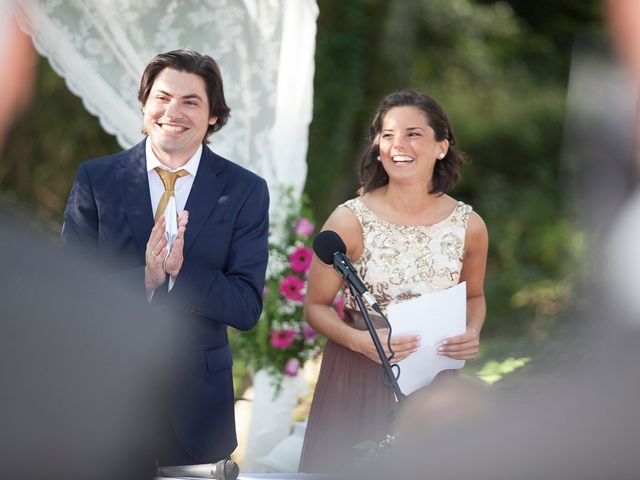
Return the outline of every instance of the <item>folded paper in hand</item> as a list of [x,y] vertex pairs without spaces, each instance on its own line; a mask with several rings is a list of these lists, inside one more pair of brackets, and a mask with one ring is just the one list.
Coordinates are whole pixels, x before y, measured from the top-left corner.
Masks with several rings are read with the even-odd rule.
[[466,283],[464,282],[445,290],[426,294],[411,300],[394,304],[388,305],[388,318],[392,328],[392,335],[421,335],[421,345],[419,349],[398,363],[402,373],[397,381],[402,392],[407,395],[425,386],[429,385],[440,371],[451,369],[461,369],[466,361],[453,359],[438,354],[437,350],[440,343],[445,338],[461,334],[466,331]]
[[167,241],[167,257],[170,250],[177,235],[178,228],[177,221],[177,210],[175,197],[171,196],[168,201],[164,214],[165,220],[165,234]]
[[[164,261],[165,262],[164,267],[166,271],[166,262],[178,232],[177,217],[177,210],[175,197],[171,196],[168,201],[164,214],[165,220],[165,236],[167,240],[167,252]],[[174,279],[170,276],[168,287],[169,292],[173,287],[174,283]]]

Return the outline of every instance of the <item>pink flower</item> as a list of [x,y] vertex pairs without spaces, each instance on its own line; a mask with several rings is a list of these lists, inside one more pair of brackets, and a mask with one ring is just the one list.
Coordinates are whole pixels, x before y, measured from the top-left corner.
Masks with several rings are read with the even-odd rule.
[[263,298],[266,298],[269,292],[269,290],[268,286],[265,285],[263,288]]
[[288,328],[280,330],[272,330],[270,336],[270,342],[273,347],[280,349],[285,349],[292,345],[295,338],[296,333],[294,329]]
[[294,358],[290,358],[285,364],[284,369],[285,374],[292,377],[296,376],[300,367],[300,363],[298,359]]
[[289,258],[292,270],[300,273],[304,273],[310,268],[313,252],[309,247],[303,246],[298,248],[292,252]]
[[280,291],[286,299],[301,302],[305,299],[304,298],[302,292],[305,285],[303,281],[299,278],[293,275],[289,275],[282,280],[279,287]]
[[311,326],[306,323],[305,323],[303,327],[303,334],[305,339],[308,340],[313,340],[317,337],[317,333]]
[[345,301],[344,297],[340,295],[335,298],[334,303],[335,309],[339,317],[342,319],[344,318],[344,311]]
[[305,237],[309,236],[313,233],[314,229],[314,224],[306,218],[302,217],[296,223],[294,228],[297,235]]

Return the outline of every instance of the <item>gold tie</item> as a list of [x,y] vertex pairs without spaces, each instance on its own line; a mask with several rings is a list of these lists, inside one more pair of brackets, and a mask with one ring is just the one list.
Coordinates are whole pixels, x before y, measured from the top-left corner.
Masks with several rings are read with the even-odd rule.
[[189,172],[183,169],[176,172],[170,172],[160,168],[161,167],[156,167],[155,169],[159,175],[163,183],[165,190],[158,204],[158,205],[154,220],[157,222],[161,215],[163,215],[169,200],[173,195],[175,198],[175,193],[174,189],[177,178],[182,177],[189,174]]

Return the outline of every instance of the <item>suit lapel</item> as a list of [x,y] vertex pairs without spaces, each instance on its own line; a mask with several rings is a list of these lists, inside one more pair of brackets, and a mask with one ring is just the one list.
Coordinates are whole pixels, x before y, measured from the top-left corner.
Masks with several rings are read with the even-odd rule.
[[219,157],[215,154],[206,146],[204,146],[201,159],[195,179],[186,204],[185,208],[189,213],[189,220],[185,234],[184,256],[187,256],[196,238],[217,204],[226,184],[226,176],[223,174],[225,166],[224,160]]
[[130,150],[120,162],[119,181],[122,188],[124,207],[129,223],[139,248],[144,254],[149,236],[154,224],[146,166],[145,147],[145,141],[143,141]]

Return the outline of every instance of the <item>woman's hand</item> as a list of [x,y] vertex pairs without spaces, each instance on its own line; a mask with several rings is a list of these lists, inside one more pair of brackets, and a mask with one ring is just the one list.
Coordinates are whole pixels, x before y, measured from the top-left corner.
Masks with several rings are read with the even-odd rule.
[[[391,347],[395,354],[391,362],[396,363],[402,360],[415,351],[420,347],[420,337],[416,335],[392,335],[391,340]],[[354,350],[366,356],[377,363],[382,363],[378,354],[370,334],[368,330],[357,330],[355,344],[353,350]],[[387,339],[389,330],[385,328],[376,330],[387,359],[391,354],[388,347],[388,343]]]
[[438,354],[454,359],[465,360],[471,360],[477,356],[479,349],[479,333],[473,326],[467,326],[466,332],[464,334],[447,338],[443,340],[438,348]]

